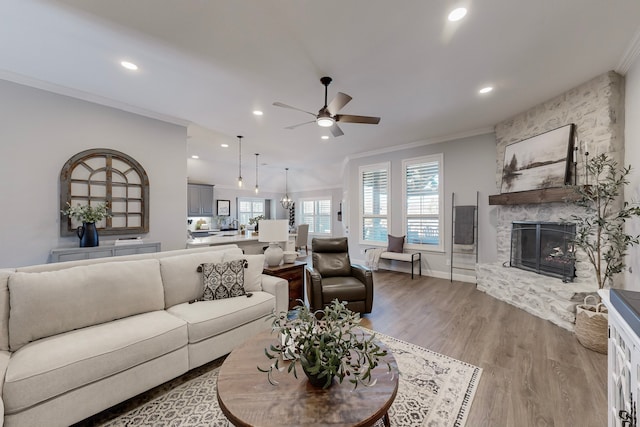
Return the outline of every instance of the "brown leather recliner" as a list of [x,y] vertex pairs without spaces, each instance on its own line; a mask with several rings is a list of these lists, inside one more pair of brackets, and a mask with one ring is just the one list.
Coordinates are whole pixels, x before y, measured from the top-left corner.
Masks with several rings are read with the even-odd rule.
[[351,264],[348,251],[348,241],[346,237],[339,238],[312,238],[312,267],[307,267],[307,297],[312,310],[322,309],[335,299],[346,302],[350,310],[361,313],[371,313],[373,301],[373,278],[371,270],[363,266]]

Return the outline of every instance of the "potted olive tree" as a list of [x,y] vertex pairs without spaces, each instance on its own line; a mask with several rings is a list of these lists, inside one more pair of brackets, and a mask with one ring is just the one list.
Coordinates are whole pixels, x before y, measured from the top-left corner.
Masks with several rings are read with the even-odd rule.
[[272,330],[278,333],[279,339],[264,352],[272,364],[267,368],[257,367],[261,371],[267,373],[269,383],[276,384],[272,374],[274,370],[281,371],[285,369],[284,360],[290,361],[287,370],[297,377],[296,367],[300,366],[313,386],[327,388],[331,386],[335,377],[340,383],[346,378],[357,387],[358,383],[369,386],[375,384],[371,374],[372,370],[382,363],[386,364],[390,372],[392,367],[382,358],[387,355],[387,351],[381,347],[373,335],[365,334],[358,326],[360,319],[359,315],[346,308],[344,303],[335,300],[323,310],[313,312],[301,302],[291,316],[284,312],[274,316]]
[[[624,187],[629,183],[628,176],[631,172],[631,166],[619,168],[617,162],[605,154],[599,154],[589,160],[586,165],[586,172],[593,181],[590,185],[576,187],[579,196],[571,202],[583,208],[581,214],[572,214],[571,219],[576,225],[576,233],[573,241],[574,245],[585,253],[594,270],[599,289],[613,286],[613,277],[624,270],[627,248],[639,243],[639,237],[628,234],[625,230],[625,220],[635,216],[640,216],[640,207],[621,200]],[[585,299],[585,304],[577,306],[575,331],[579,341],[586,347],[606,354],[607,322],[608,324],[606,309],[600,310],[601,304],[588,304]]]

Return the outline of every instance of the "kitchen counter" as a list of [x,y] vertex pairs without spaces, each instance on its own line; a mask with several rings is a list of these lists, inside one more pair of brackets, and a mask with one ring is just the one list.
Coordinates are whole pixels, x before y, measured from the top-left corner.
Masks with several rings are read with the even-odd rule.
[[220,232],[218,235],[198,238],[188,239],[186,245],[187,248],[193,248],[207,246],[212,246],[228,244],[235,244],[242,248],[246,254],[262,254],[265,246],[268,246],[268,243],[258,241],[258,235],[247,234],[231,231],[229,232]]
[[228,233],[224,232],[220,232],[216,235],[211,235],[207,237],[195,238],[187,240],[187,248],[218,245],[245,242],[258,241],[258,235],[253,236],[245,234],[239,234],[231,232]]
[[236,244],[247,254],[259,254],[263,253],[263,246],[268,245],[262,242],[258,242],[258,236],[249,234],[239,233],[231,231],[232,232],[220,232],[218,235],[198,238],[188,239],[186,244],[187,248],[193,248],[207,246],[212,246],[228,244]]

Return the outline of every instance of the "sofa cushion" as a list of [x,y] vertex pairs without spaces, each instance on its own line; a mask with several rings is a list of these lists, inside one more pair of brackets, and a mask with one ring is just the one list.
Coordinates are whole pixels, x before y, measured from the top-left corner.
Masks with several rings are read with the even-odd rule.
[[177,305],[169,308],[168,312],[187,322],[189,333],[189,343],[196,343],[223,333],[271,314],[275,306],[275,296],[265,292],[254,292],[251,297],[242,296],[220,300],[200,301],[192,304],[186,303]]
[[246,260],[234,260],[236,261],[223,262],[214,264],[208,263],[201,264],[202,268],[204,287],[203,300],[207,301],[212,300],[243,296],[246,294],[244,287],[244,272]]
[[222,260],[226,262],[241,259],[247,260],[244,276],[244,286],[246,291],[249,292],[261,291],[262,287],[261,283],[262,279],[262,271],[264,270],[265,258],[264,254],[248,255],[243,254],[232,251],[226,251]]
[[[201,252],[164,258],[160,258],[160,269],[164,286],[165,304],[165,308],[197,299],[201,299],[203,295],[203,282],[202,273],[197,271],[199,266],[204,263],[219,263],[223,261],[223,257],[226,251],[212,251],[208,252]],[[230,251],[241,254],[241,249],[237,248]]]
[[9,321],[9,299],[8,278],[14,271],[12,270],[4,269],[0,271],[0,351],[9,351],[8,325]]
[[187,344],[187,330],[185,322],[163,311],[155,311],[73,331],[36,341],[25,346],[13,354],[6,375],[3,396],[6,413],[14,413],[64,393],[108,377],[164,355],[183,347]]
[[65,270],[37,273],[16,272],[9,277],[10,302],[9,333],[11,350],[14,351],[31,341],[77,329],[141,313],[164,309],[164,295],[158,259],[116,262],[74,267]]

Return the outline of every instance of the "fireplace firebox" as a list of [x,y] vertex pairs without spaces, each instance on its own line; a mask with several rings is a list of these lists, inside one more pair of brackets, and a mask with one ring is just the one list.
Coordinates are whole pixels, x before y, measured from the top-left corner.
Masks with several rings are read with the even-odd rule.
[[575,267],[573,253],[574,248],[572,243],[575,233],[575,224],[565,223],[521,221],[523,222],[512,222],[510,266],[553,277],[561,278],[564,282],[572,282],[575,275]]

